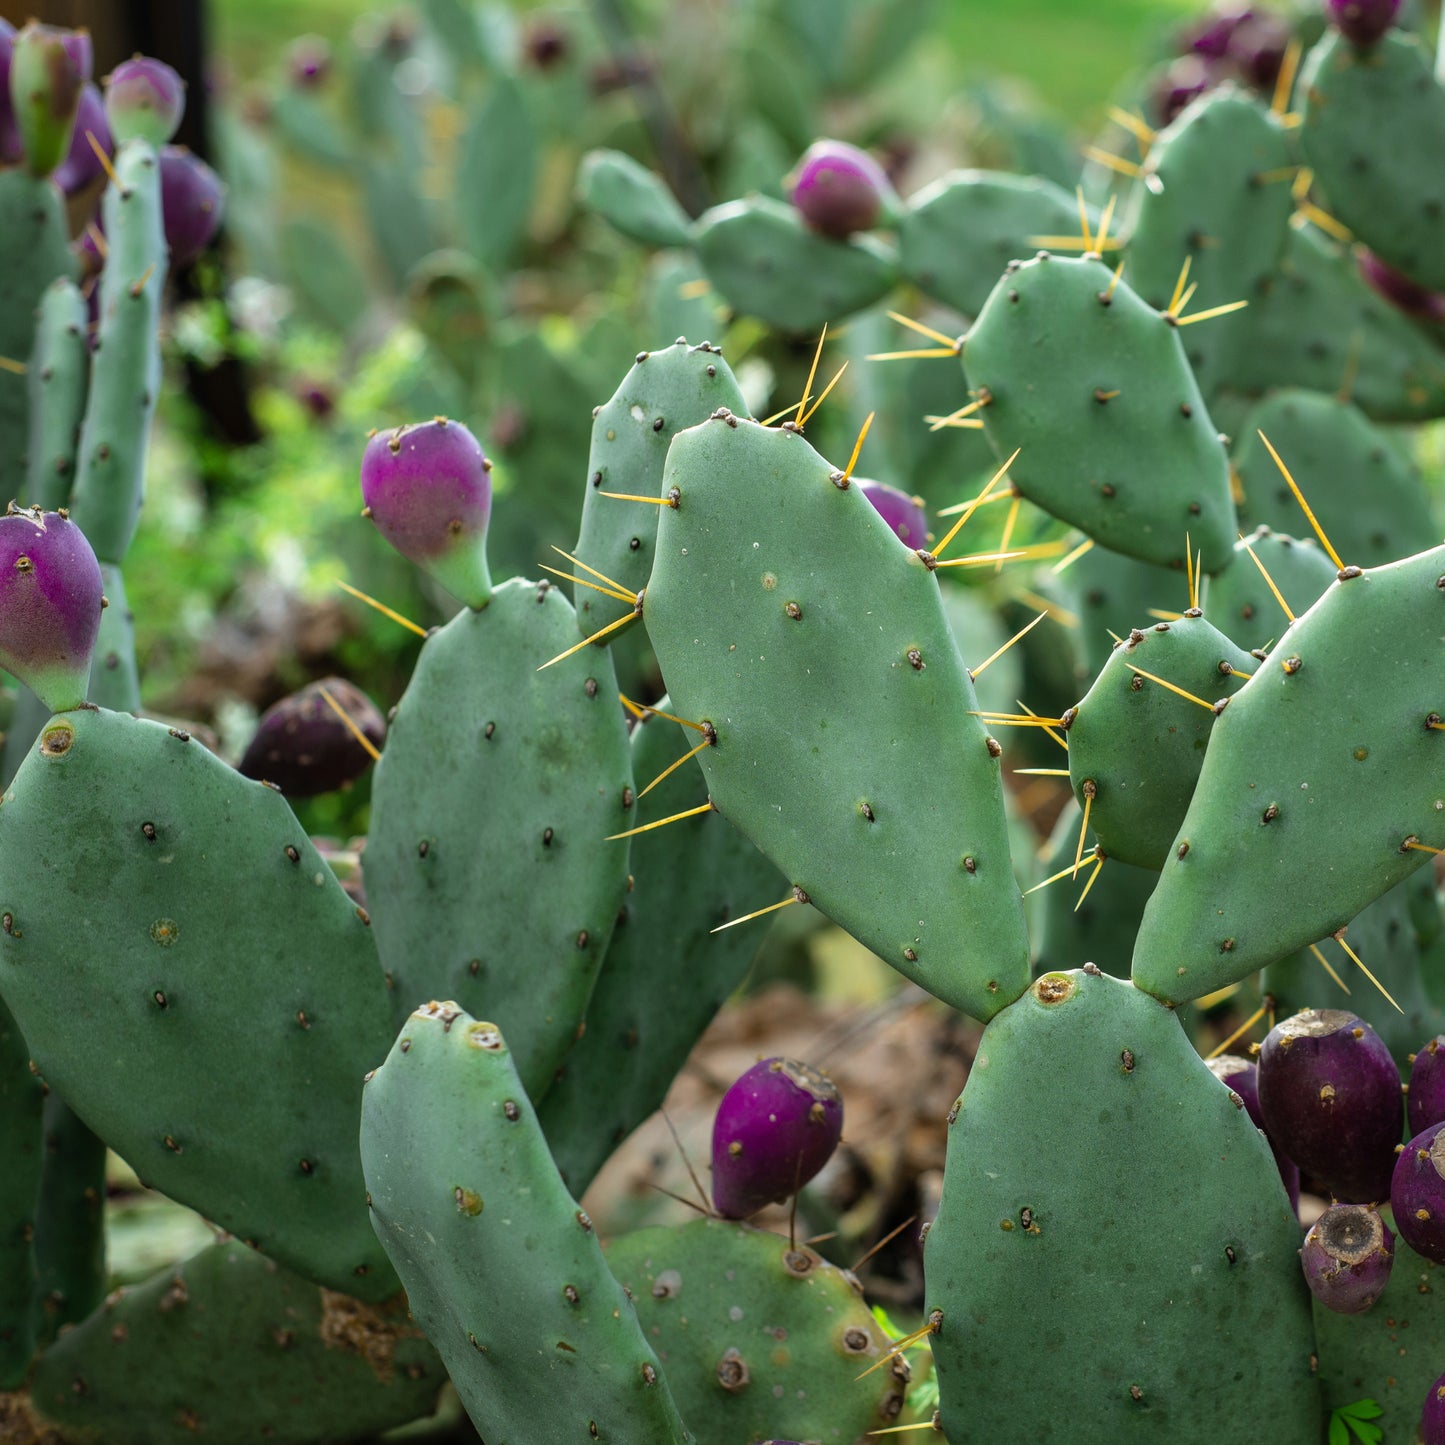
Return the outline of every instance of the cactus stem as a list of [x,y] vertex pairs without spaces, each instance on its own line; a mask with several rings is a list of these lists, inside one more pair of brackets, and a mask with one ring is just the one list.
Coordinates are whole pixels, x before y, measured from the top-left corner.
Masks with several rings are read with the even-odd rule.
[[793,904],[808,901],[806,893],[795,886],[792,894],[784,899],[722,924],[709,932],[716,933],[743,923]]
[[1247,1020],[1207,1055],[1205,1059],[1211,1059],[1226,1053],[1235,1042],[1251,1030],[1265,1015],[1269,1006],[1267,1001]]
[[543,564],[539,564],[541,570],[596,591],[616,600],[631,603],[635,595],[615,590],[559,570]]
[[1094,545],[1093,538],[1087,538],[1065,556],[1050,570],[1053,575],[1059,575],[1075,562],[1085,555]]
[[343,581],[338,581],[337,585],[349,594],[362,601],[376,610],[419,636],[427,637],[426,630],[380,602]]
[[[1004,478],[1021,449],[1016,449],[1013,453],[973,500],[965,504],[958,519],[933,550],[933,555],[938,558],[952,541],[978,508],[983,505],[993,491]],[[971,405],[976,406],[983,404],[981,400]]]
[[716,744],[716,731],[705,734],[703,741],[678,758],[637,794],[638,801],[690,759],[706,748]]
[[1089,146],[1084,148],[1085,157],[1121,174],[1136,179],[1141,178],[1142,170],[1140,165],[1099,147]]
[[1292,37],[1283,56],[1271,100],[1270,111],[1274,117],[1282,119],[1286,113],[1302,53],[1302,46],[1298,37]]
[[970,678],[975,680],[988,667],[1017,643],[1030,631],[1049,615],[1047,610],[1040,612],[1035,618],[975,668],[970,670]]
[[377,748],[328,690],[323,686],[319,686],[317,692],[346,727],[361,746],[369,755],[373,761],[379,761],[381,754]]
[[1267,437],[1260,430],[1259,435],[1304,513],[1320,542],[1338,570],[1345,571],[1345,565],[1330,542],[1294,478]]
[[1317,944],[1310,944],[1308,949],[1338,986],[1349,996],[1352,992],[1319,948]]
[[712,810],[711,798],[706,803],[662,819],[607,837],[603,841],[616,841],[659,828],[669,824],[702,814]]
[[1214,704],[1209,703],[1173,683],[1141,669],[1131,664],[1131,670],[1138,675],[1163,687],[1181,697],[1213,712]]
[[1387,1001],[1403,1015],[1403,1010],[1360,958],[1344,937],[1344,930],[1342,929],[1332,936],[1343,950]]

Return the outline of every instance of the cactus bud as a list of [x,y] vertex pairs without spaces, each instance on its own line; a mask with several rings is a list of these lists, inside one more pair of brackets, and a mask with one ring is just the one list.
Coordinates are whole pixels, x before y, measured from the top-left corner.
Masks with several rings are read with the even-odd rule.
[[185,107],[185,84],[175,70],[159,60],[139,56],[119,64],[107,79],[105,106],[112,130],[118,143],[137,137],[158,148],[167,144],[174,136],[183,116]]
[[846,143],[827,139],[816,141],[803,156],[788,181],[791,201],[810,228],[835,239],[845,239],[855,232],[869,230],[892,219],[898,202],[892,186],[879,164],[865,152]]

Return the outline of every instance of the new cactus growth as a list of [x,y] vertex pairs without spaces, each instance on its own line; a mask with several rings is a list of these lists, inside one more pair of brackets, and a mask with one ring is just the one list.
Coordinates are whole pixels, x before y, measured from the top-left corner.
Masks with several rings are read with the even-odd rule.
[[1329,1310],[1345,1314],[1360,1314],[1372,1308],[1387,1285],[1393,1260],[1394,1235],[1373,1205],[1335,1204],[1328,1207],[1307,1233],[1300,1257],[1306,1280],[1316,1299]]
[[715,1209],[725,1219],[745,1219],[772,1202],[783,1202],[816,1176],[835,1151],[843,1127],[843,1103],[835,1084],[812,1066],[793,1059],[773,1058],[761,1060],[739,1077],[722,1097],[714,1121],[712,1143],[712,1192]]

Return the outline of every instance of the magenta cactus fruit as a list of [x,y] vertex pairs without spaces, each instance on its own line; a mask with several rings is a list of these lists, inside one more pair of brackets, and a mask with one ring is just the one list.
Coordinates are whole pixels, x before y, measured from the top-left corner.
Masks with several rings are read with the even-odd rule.
[[1403,1106],[1399,1073],[1388,1049],[1372,1028],[1353,1014],[1342,1010],[1305,1010],[1277,1024],[1266,1037],[1258,1062],[1259,1099],[1269,1134],[1316,1184],[1341,1202],[1366,1203],[1382,1201],[1388,1196],[1395,1149],[1402,1129]]
[[85,702],[93,651],[105,602],[100,566],[84,534],[64,514],[10,509],[0,520],[0,664],[33,690],[51,712],[69,711]]
[[1325,12],[1330,22],[1350,43],[1358,48],[1367,48],[1376,44],[1393,25],[1400,7],[1400,0],[1326,0]]
[[256,732],[237,767],[244,776],[273,783],[290,797],[318,796],[351,785],[366,772],[374,757],[348,724],[348,719],[376,751],[385,741],[386,721],[378,708],[362,690],[343,678],[330,677],[312,683],[274,704],[260,717]]
[[1386,263],[1365,247],[1356,247],[1357,265],[1360,275],[1370,287],[1408,316],[1435,323],[1445,323],[1445,296],[1428,290]]
[[214,171],[185,147],[167,146],[160,151],[161,188],[164,231],[172,266],[182,267],[195,260],[214,239],[222,218],[225,187]]
[[835,239],[845,239],[856,232],[869,230],[892,219],[898,202],[891,183],[879,164],[869,154],[847,143],[824,139],[811,145],[788,180],[790,199],[809,228]]
[[105,108],[117,142],[139,138],[158,148],[172,140],[181,122],[185,107],[185,83],[174,69],[159,60],[138,56],[117,66],[106,80]]
[[835,1084],[811,1065],[790,1059],[772,1058],[762,1060],[744,1072],[725,1094],[715,1115],[712,1145],[712,1183],[714,1207],[725,1218],[744,1219],[771,1203],[785,1201],[818,1174],[832,1154],[842,1134],[843,1103]]
[[52,178],[65,196],[74,196],[105,175],[105,165],[95,148],[97,144],[107,157],[113,156],[115,147],[104,104],[99,90],[93,83],[87,83],[82,90],[68,151],[65,158],[52,174]]
[[1227,72],[1225,64],[1191,52],[1170,62],[1159,74],[1151,90],[1150,107],[1155,119],[1160,126],[1166,125],[1178,116],[1193,100],[1219,82]]
[[1441,1374],[1429,1388],[1423,1403],[1420,1424],[1420,1434],[1422,1445],[1445,1445],[1445,1374]]
[[1308,1287],[1323,1306],[1337,1313],[1360,1314],[1370,1309],[1387,1286],[1393,1259],[1394,1235],[1373,1205],[1335,1204],[1329,1207],[1308,1231],[1300,1256]]
[[1412,1137],[1439,1123],[1445,1122],[1445,1050],[1445,1036],[1436,1035],[1412,1058],[1406,1098],[1407,1130]]
[[927,518],[920,500],[889,484],[866,478],[854,478],[853,482],[903,542],[914,550],[926,547],[928,539]]
[[447,591],[471,608],[481,610],[491,598],[491,584],[485,548],[492,501],[491,464],[474,435],[462,424],[442,417],[373,434],[363,455],[360,477],[366,515],[393,547],[436,579]]
[[1292,1209],[1297,1210],[1300,1190],[1300,1175],[1298,1166],[1287,1156],[1269,1135],[1260,1106],[1258,1093],[1257,1066],[1248,1060],[1236,1055],[1225,1054],[1206,1061],[1208,1068],[1219,1080],[1238,1095],[1251,1121],[1265,1136],[1269,1143]]
[[331,46],[326,39],[318,35],[309,34],[297,37],[286,50],[285,66],[287,78],[294,87],[302,89],[314,89],[323,85],[331,72],[333,61]]
[[1414,1136],[1399,1154],[1395,1162],[1389,1196],[1397,1231],[1416,1252],[1438,1263],[1445,1263],[1445,1124],[1436,1124]]

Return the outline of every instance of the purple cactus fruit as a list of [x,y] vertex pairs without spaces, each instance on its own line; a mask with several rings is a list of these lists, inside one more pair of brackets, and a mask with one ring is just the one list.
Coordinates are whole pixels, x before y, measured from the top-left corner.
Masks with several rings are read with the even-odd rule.
[[185,83],[174,69],[159,60],[137,56],[116,66],[106,81],[105,108],[117,141],[121,143],[139,137],[158,149],[172,140],[181,122],[185,108]]
[[71,250],[77,260],[79,269],[79,280],[82,285],[100,274],[104,267],[105,257],[101,249],[104,237],[98,216],[71,242]]
[[1239,1096],[1251,1121],[1265,1136],[1269,1143],[1292,1209],[1298,1211],[1300,1184],[1299,1168],[1279,1147],[1269,1135],[1259,1103],[1256,1064],[1240,1056],[1225,1054],[1206,1061],[1207,1066],[1216,1077]]
[[93,651],[105,602],[100,566],[83,532],[62,513],[42,513],[38,508],[29,511],[9,510],[0,520],[0,664],[33,690],[52,713],[75,709],[85,701]]
[[898,199],[882,167],[869,154],[847,143],[826,139],[813,142],[787,181],[792,202],[808,226],[823,235],[842,240],[856,232],[869,230],[894,218]]
[[8,21],[0,17],[0,165],[13,165],[21,160],[22,148],[10,94],[10,73],[16,33],[15,27]]
[[1422,1445],[1445,1445],[1445,1374],[1443,1374],[1429,1387],[1423,1404],[1420,1425],[1420,1434]]
[[287,49],[285,63],[287,77],[291,85],[299,89],[314,89],[323,85],[331,73],[333,61],[331,47],[327,40],[317,35],[303,35],[294,40]]
[[1403,1114],[1400,1074],[1386,1046],[1372,1028],[1350,1012],[1332,1010],[1305,1010],[1276,1025],[1266,1037],[1258,1062],[1258,1093],[1268,1133],[1301,1169],[1340,1202],[1376,1203],[1387,1198]]
[[36,176],[49,176],[61,162],[67,153],[84,83],[89,79],[89,33],[62,31],[31,20],[14,37],[10,68],[10,97],[28,168]]
[[1445,1124],[1435,1124],[1413,1137],[1396,1158],[1389,1195],[1397,1231],[1417,1253],[1438,1263],[1445,1263]]
[[350,785],[362,776],[374,758],[327,700],[327,694],[378,751],[384,743],[387,723],[379,710],[366,694],[345,679],[333,677],[312,683],[296,693],[277,702],[262,715],[255,734],[237,768],[244,776],[273,783],[290,797],[318,796]]
[[1151,89],[1150,104],[1156,123],[1162,127],[1173,121],[1192,101],[1219,82],[1227,72],[1224,62],[1209,60],[1197,54],[1189,54],[1171,61],[1158,75]]
[[1408,316],[1436,323],[1445,323],[1445,296],[1428,290],[1386,263],[1373,253],[1362,247],[1356,247],[1359,274],[1370,287]]
[[811,1065],[786,1058],[763,1059],[741,1075],[722,1098],[715,1116],[712,1145],[712,1184],[714,1207],[725,1218],[744,1219],[771,1203],[785,1201],[818,1174],[832,1154],[842,1133],[843,1102],[835,1085]]
[[1328,1309],[1341,1314],[1362,1314],[1372,1307],[1388,1283],[1393,1258],[1394,1236],[1374,1206],[1353,1204],[1331,1204],[1307,1233],[1300,1256],[1306,1280],[1314,1296]]
[[114,143],[105,108],[99,89],[93,84],[87,83],[82,90],[68,151],[65,158],[52,174],[53,181],[67,197],[80,193],[105,174],[105,166],[90,139],[91,135],[107,157],[114,156]]
[[1400,7],[1400,0],[1325,0],[1325,13],[1330,22],[1355,48],[1364,49],[1375,45],[1393,25]]
[[1411,1068],[1406,1095],[1407,1130],[1412,1137],[1439,1123],[1445,1122],[1445,1049],[1445,1035],[1437,1035],[1410,1059]]
[[160,152],[163,225],[172,265],[178,268],[190,264],[205,250],[217,232],[223,215],[224,186],[214,171],[185,147],[166,146]]
[[1228,56],[1232,38],[1240,25],[1254,17],[1253,8],[1231,5],[1217,6],[1182,31],[1178,38],[1177,47],[1180,53],[1193,53],[1209,59],[1220,60]]
[[1267,12],[1249,14],[1235,29],[1229,41],[1228,57],[1241,77],[1256,90],[1272,93],[1292,36],[1291,28],[1281,17]]
[[916,550],[926,547],[928,540],[928,525],[921,499],[913,497],[891,485],[867,478],[853,478],[854,483],[901,540],[910,548]]
[[361,488],[365,512],[392,546],[435,578],[448,592],[478,611],[491,599],[491,584],[485,550],[492,501],[491,464],[474,435],[461,423],[441,417],[372,434],[361,461]]

